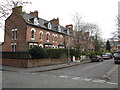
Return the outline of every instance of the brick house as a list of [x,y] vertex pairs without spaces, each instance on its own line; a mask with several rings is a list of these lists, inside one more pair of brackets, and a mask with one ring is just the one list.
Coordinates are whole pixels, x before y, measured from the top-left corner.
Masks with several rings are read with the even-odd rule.
[[65,43],[65,39],[67,39],[68,35],[68,29],[72,30],[73,26],[71,25],[66,25],[66,27],[61,26],[59,23],[59,18],[55,19],[55,18],[49,21],[43,19],[38,17],[38,11],[30,12],[31,13],[22,12],[22,6],[20,6],[12,9],[12,14],[6,19],[5,24],[5,34],[4,38],[3,51],[15,51],[19,52],[21,51],[25,51],[31,48],[36,45],[41,47],[44,48],[64,48],[66,47]]

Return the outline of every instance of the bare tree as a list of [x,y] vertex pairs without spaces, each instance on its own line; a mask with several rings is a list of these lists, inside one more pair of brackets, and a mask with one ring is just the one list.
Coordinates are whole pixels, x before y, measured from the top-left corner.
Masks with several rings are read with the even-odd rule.
[[99,37],[100,35],[100,30],[98,26],[98,25],[90,23],[83,22],[81,17],[80,17],[78,13],[76,13],[73,18],[75,28],[74,26],[74,29],[76,34],[75,35],[75,43],[74,41],[75,45],[75,48],[77,48],[77,50],[88,51],[89,47],[94,45],[94,38],[92,38],[96,36]]
[[1,0],[0,3],[0,27],[3,31],[4,29],[4,24],[3,24],[5,20],[12,12],[12,8],[18,6],[25,6],[27,4],[31,4],[31,2],[26,2],[22,0]]

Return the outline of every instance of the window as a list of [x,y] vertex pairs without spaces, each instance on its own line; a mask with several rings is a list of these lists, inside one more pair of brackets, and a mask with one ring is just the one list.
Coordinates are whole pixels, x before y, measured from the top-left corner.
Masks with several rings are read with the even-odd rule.
[[48,31],[46,34],[46,39],[48,43],[49,41],[49,37],[50,33]]
[[36,43],[29,43],[29,49],[33,48],[34,46],[38,46],[38,44]]
[[42,42],[42,33],[40,33],[40,39]]
[[52,38],[53,43],[54,41],[54,39],[55,35],[53,33]]
[[12,40],[17,40],[17,29],[12,29]]
[[58,26],[58,32],[61,32],[61,28],[62,27]]
[[70,31],[71,30],[67,29],[67,34],[70,35]]
[[58,40],[58,35],[56,33],[55,37],[55,41],[57,44]]
[[48,23],[48,29],[49,29],[53,28],[51,27],[51,23]]
[[37,18],[34,18],[34,25],[39,25],[38,20]]
[[31,38],[34,38],[34,31],[32,30],[31,34],[32,34]]
[[14,52],[15,52],[17,47],[16,43],[11,43],[11,51]]
[[40,32],[40,41],[42,41],[42,36],[43,32],[41,30]]
[[34,40],[35,40],[35,33],[36,31],[33,27],[31,30],[31,39]]
[[60,43],[62,43],[63,36],[61,34],[60,37]]
[[46,36],[47,38],[48,43],[49,41],[49,34],[47,34]]
[[43,45],[41,44],[40,43],[39,47],[43,48]]

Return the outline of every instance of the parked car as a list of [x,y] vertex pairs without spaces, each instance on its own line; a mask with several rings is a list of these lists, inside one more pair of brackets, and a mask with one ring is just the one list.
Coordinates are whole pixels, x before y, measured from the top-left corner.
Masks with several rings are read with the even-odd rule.
[[103,59],[112,59],[112,54],[110,53],[106,53],[102,55]]
[[120,63],[120,53],[115,53],[114,56],[114,62],[115,64]]
[[92,55],[90,56],[91,62],[96,61],[100,61],[98,62],[103,61],[103,59],[100,55]]
[[112,53],[107,53],[105,54],[109,55],[109,59],[112,59],[113,57]]

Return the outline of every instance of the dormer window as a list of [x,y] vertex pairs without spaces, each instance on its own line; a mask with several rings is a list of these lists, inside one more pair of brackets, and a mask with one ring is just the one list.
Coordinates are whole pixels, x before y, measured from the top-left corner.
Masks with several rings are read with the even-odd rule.
[[70,35],[70,31],[71,30],[67,29],[67,34]]
[[34,19],[34,25],[39,25],[38,20],[38,18],[36,16]]
[[52,28],[51,23],[48,23],[48,29],[51,29]]
[[61,28],[62,27],[58,26],[58,32],[61,32]]

